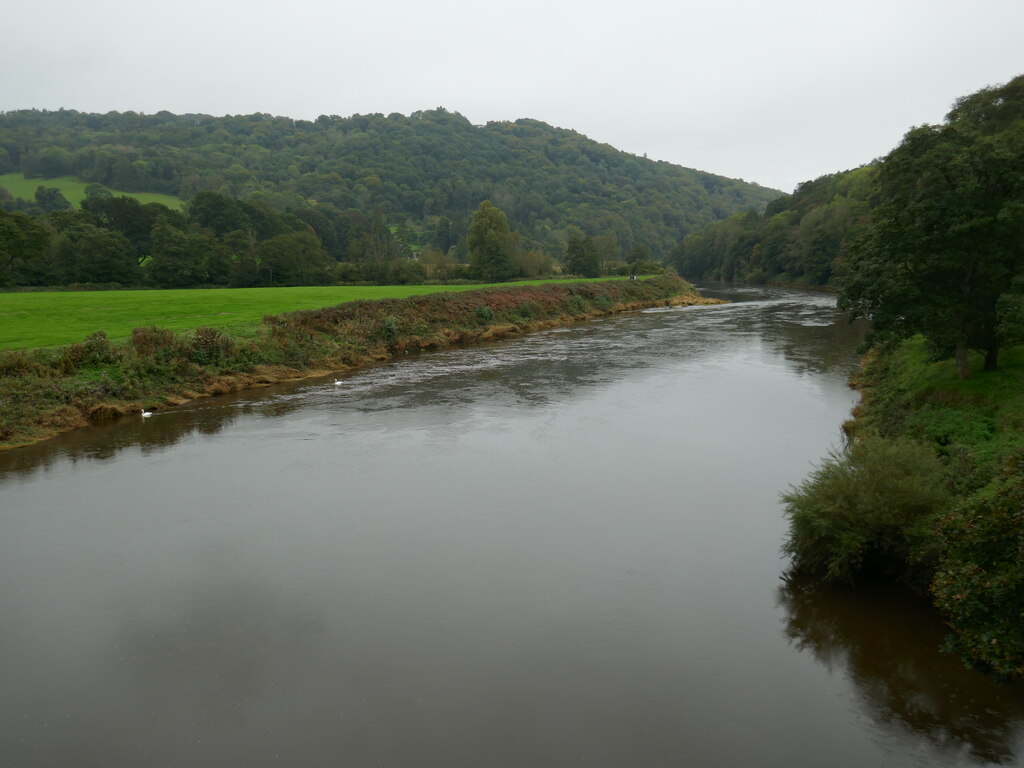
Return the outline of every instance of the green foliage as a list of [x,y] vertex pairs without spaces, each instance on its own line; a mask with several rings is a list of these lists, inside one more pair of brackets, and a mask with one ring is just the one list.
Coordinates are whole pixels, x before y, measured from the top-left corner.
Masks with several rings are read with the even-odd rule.
[[383,318],[381,324],[381,335],[383,339],[392,344],[398,337],[400,332],[397,318],[388,316]]
[[[919,336],[894,346],[870,351],[856,382],[863,396],[854,421],[845,427],[855,445],[875,441],[923,446],[941,466],[941,476],[932,480],[936,488],[949,488],[951,497],[937,513],[906,517],[902,532],[888,531],[885,538],[906,544],[890,548],[894,559],[887,570],[900,575],[911,573],[918,587],[930,586],[931,594],[953,629],[948,646],[973,664],[1013,677],[1024,677],[1024,622],[1020,619],[1024,594],[1024,399],[1024,346],[1006,350],[1000,370],[960,380],[953,360],[934,360],[934,348]],[[832,558],[859,542],[842,526],[821,525],[821,521],[845,520],[841,510],[856,510],[843,489],[849,479],[856,494],[879,494],[872,511],[857,515],[858,524],[875,519],[879,511],[892,510],[900,492],[886,490],[895,472],[915,473],[908,483],[928,482],[925,470],[881,461],[866,471],[858,487],[845,467],[846,456],[835,456],[787,497],[791,514],[790,537],[786,547],[798,565],[816,574],[827,573]]]
[[160,217],[153,225],[150,238],[150,257],[146,270],[146,277],[156,285],[169,288],[181,288],[198,285],[223,284],[226,280],[229,270],[228,256],[220,245],[207,231],[176,227],[165,217]]
[[[996,369],[999,350],[1009,341],[1000,322],[1000,299],[1024,272],[1024,166],[1024,109],[1005,97],[1024,88],[1024,75],[999,88],[989,89],[960,101],[944,125],[913,128],[880,165],[871,222],[851,253],[840,297],[840,306],[872,320],[875,339],[901,339],[921,333],[937,347],[955,349],[960,377],[968,376],[968,349],[984,351],[986,371]],[[998,113],[999,119],[988,119],[989,112]]]
[[581,316],[585,314],[586,310],[586,303],[579,295],[571,295],[566,302],[566,309],[569,314],[576,316]]
[[193,362],[199,365],[209,365],[218,363],[231,356],[235,350],[235,342],[228,336],[218,329],[202,326],[195,329],[188,344],[188,358]]
[[998,319],[997,332],[1000,338],[1007,344],[1019,344],[1024,343],[1024,273],[1016,277],[1006,291],[999,296],[996,309]]
[[152,356],[163,350],[172,350],[175,340],[174,332],[169,329],[152,326],[147,327],[137,327],[132,329],[130,342],[137,355],[143,357]]
[[468,244],[470,252],[470,263],[479,278],[489,282],[498,282],[506,280],[516,275],[513,258],[517,250],[517,239],[510,230],[506,215],[489,201],[484,199],[480,204],[471,221],[468,236]]
[[852,581],[863,575],[883,574],[908,576],[915,560],[923,556],[929,537],[929,526],[950,498],[944,484],[943,468],[930,447],[917,441],[866,436],[859,439],[844,453],[834,452],[799,485],[783,495],[791,530],[784,550],[792,557],[796,569],[830,580]]
[[83,283],[106,283],[133,284],[138,282],[138,263],[132,251],[131,243],[120,233],[95,226],[86,217],[73,217],[69,215],[65,220],[66,224],[53,245],[53,261],[61,282],[66,284]]
[[269,284],[297,285],[322,283],[329,263],[329,258],[314,234],[307,230],[278,235],[260,243],[256,250],[256,256],[262,269],[267,271]]
[[820,177],[799,185],[792,195],[785,195],[769,203],[762,215],[748,211],[711,224],[683,239],[672,252],[673,263],[680,274],[701,278],[758,282],[774,281],[818,285],[829,284],[846,259],[850,246],[864,226],[870,207],[871,182],[876,172],[874,165]]
[[566,265],[570,273],[584,277],[597,277],[600,273],[600,265],[597,250],[591,237],[570,237],[566,251]]
[[[1003,462],[1021,445],[1024,432],[1024,348],[1014,348],[1004,353],[1005,365],[999,370],[975,378],[959,379],[953,360],[936,360],[931,346],[920,336],[883,351],[874,351],[867,359],[858,381],[863,401],[858,410],[856,429],[860,432],[876,432],[891,438],[903,436],[928,442],[945,463],[950,486],[963,495],[973,493],[993,480]],[[976,359],[972,363],[977,367],[981,361]]]
[[36,219],[21,213],[10,213],[0,210],[0,286],[33,284],[39,281],[45,282],[54,269],[48,259],[49,233]]
[[45,187],[41,185],[35,189],[34,195],[36,203],[43,211],[48,212],[59,210],[63,210],[72,208],[71,204],[58,188],[52,187]]
[[122,356],[122,349],[110,341],[104,331],[97,331],[88,335],[83,342],[71,346],[68,350],[67,356],[71,359],[76,367],[93,366],[100,366],[118,362]]
[[1002,475],[981,493],[975,495],[943,517],[938,532],[942,553],[932,585],[936,603],[956,632],[950,637],[949,647],[974,664],[1009,677],[1024,678],[1024,451],[1008,459]]
[[[53,171],[117,190],[160,192],[188,200],[210,192],[243,202],[258,199],[277,212],[292,212],[312,228],[333,260],[361,262],[365,254],[391,251],[386,261],[403,255],[401,248],[430,245],[465,260],[466,223],[481,200],[488,199],[505,211],[512,229],[520,233],[524,252],[562,255],[571,226],[607,244],[602,259],[613,259],[641,244],[659,262],[683,235],[713,220],[745,209],[758,209],[778,194],[773,190],[624,153],[575,133],[528,119],[475,126],[459,114],[437,109],[409,115],[322,116],[313,122],[261,115],[238,116],[103,114],[25,110],[0,113],[0,170],[16,168],[39,183],[56,186]],[[390,238],[359,226],[355,232],[344,219],[351,211],[368,219],[381,210],[395,234]],[[230,217],[210,222],[218,238],[246,229]],[[0,179],[16,197],[31,199],[31,189],[24,195]],[[76,198],[61,182],[60,189],[74,203]],[[409,242],[406,233],[414,233],[419,242]],[[274,236],[256,231],[259,240]]]
[[521,303],[516,307],[516,312],[522,319],[529,320],[537,319],[543,317],[545,313],[544,309],[536,302],[527,300]]

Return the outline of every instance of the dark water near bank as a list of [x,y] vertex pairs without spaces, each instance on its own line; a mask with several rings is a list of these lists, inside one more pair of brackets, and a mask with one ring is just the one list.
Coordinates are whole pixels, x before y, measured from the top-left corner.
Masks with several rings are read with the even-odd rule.
[[783,582],[779,548],[786,528],[777,496],[835,444],[855,396],[846,386],[860,332],[839,319],[826,296],[744,290],[741,303],[721,307],[661,310],[585,324],[488,346],[426,355],[364,371],[337,387],[327,380],[214,399],[77,433],[0,457],[0,766],[630,766],[966,766],[1024,763],[1024,691],[968,672],[938,650],[943,627],[926,608],[891,590],[825,591]]

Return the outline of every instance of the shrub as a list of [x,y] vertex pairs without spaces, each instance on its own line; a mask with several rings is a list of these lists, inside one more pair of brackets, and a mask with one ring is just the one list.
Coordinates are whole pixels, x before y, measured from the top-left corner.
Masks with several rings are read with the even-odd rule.
[[233,353],[235,345],[232,339],[217,329],[203,326],[196,328],[188,345],[188,359],[196,364],[203,365],[219,362]]
[[577,316],[584,315],[586,312],[586,305],[584,301],[581,297],[574,295],[570,295],[566,301],[566,309],[568,313]]
[[495,314],[491,307],[486,305],[478,305],[475,311],[476,318],[480,323],[487,324],[494,320]]
[[84,341],[71,346],[68,351],[68,356],[74,364],[87,366],[91,365],[100,366],[117,362],[122,357],[122,349],[111,342],[104,331],[100,330],[89,334]]
[[386,341],[391,342],[395,341],[399,334],[399,328],[397,320],[392,317],[385,317],[381,326],[381,334]]
[[543,309],[537,302],[528,300],[520,303],[515,310],[518,316],[525,320],[537,319],[543,317],[544,313]]
[[943,481],[943,468],[930,446],[906,439],[891,440],[868,435],[858,440],[845,452],[834,452],[798,486],[782,496],[791,528],[783,551],[792,556],[794,569],[832,580],[853,581],[859,576],[877,573],[910,576],[935,542],[930,525],[947,502],[949,496]]
[[1024,678],[1024,450],[1008,460],[1001,478],[943,517],[938,528],[941,555],[932,585],[936,605],[947,617],[955,632],[947,642],[947,648],[955,651],[971,663],[1009,677]]
[[175,337],[172,330],[154,326],[133,328],[130,342],[138,356],[150,356],[159,350],[173,348]]
[[10,377],[23,376],[31,374],[39,375],[43,373],[43,368],[37,361],[30,358],[25,352],[20,350],[14,351],[0,350],[0,377]]

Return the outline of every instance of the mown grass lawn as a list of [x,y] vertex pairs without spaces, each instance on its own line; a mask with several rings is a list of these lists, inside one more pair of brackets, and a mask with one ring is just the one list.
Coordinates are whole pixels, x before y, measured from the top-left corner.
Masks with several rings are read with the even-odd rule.
[[[35,199],[35,190],[40,186],[58,188],[69,201],[77,207],[85,197],[85,189],[88,184],[71,177],[39,178],[26,178],[20,173],[0,174],[0,186],[4,187],[16,198],[22,198],[30,201]],[[172,209],[182,209],[183,201],[174,196],[156,193],[139,193],[110,190],[114,195],[134,197],[144,204],[152,202],[160,203]]]
[[[316,309],[362,299],[400,298],[443,291],[469,290],[496,286],[473,285],[418,285],[414,286],[331,286],[219,289],[25,292],[0,293],[0,350],[52,346],[79,342],[92,332],[102,330],[112,339],[127,337],[135,327],[156,326],[180,332],[204,326],[244,333],[247,326],[255,327],[265,315],[305,309]],[[530,281],[535,285],[550,281]]]

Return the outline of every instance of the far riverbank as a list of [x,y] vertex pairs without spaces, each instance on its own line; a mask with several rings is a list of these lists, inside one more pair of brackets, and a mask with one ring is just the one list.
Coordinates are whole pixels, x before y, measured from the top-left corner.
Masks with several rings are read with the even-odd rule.
[[656,306],[722,303],[701,296],[692,285],[673,275],[653,279],[516,286],[383,300],[350,302],[327,308],[269,316],[252,332],[230,332],[208,326],[181,333],[158,327],[136,327],[125,341],[111,341],[102,330],[92,333],[81,342],[64,347],[0,352],[0,450],[29,444],[75,428],[147,408],[184,403],[192,399],[294,379],[347,371],[407,353],[496,339],[611,314]]

